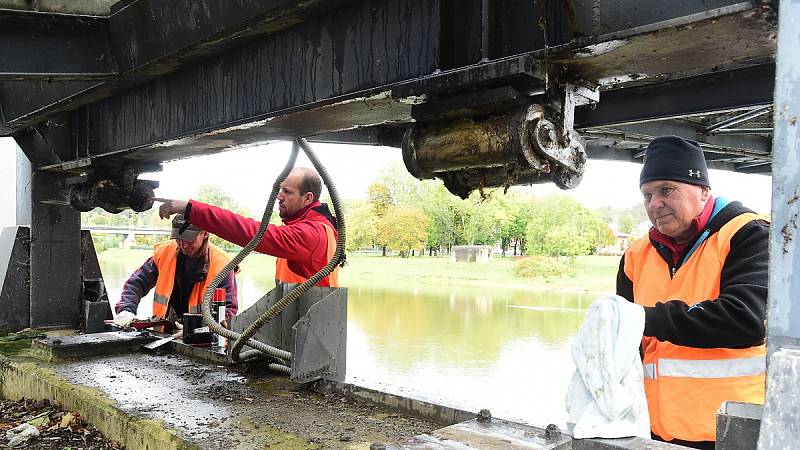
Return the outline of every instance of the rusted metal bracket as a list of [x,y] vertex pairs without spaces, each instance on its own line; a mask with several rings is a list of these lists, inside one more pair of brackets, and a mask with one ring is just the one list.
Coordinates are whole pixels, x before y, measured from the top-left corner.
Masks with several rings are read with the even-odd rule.
[[[142,168],[125,167],[119,170],[102,170],[91,172],[85,181],[70,184],[66,194],[66,202],[76,210],[84,212],[100,207],[111,213],[119,213],[128,207],[137,212],[146,211],[153,206],[154,190],[159,185],[158,181],[137,179],[138,175],[143,172]],[[84,177],[78,177],[80,181]]]
[[[495,89],[496,94],[506,93],[503,97],[478,97],[474,94],[467,94],[468,100],[462,101],[447,99],[437,101],[449,105],[470,104],[470,109],[460,112],[455,119],[425,124],[418,123],[407,131],[402,144],[405,164],[410,173],[420,179],[440,178],[453,194],[465,198],[475,189],[548,182],[552,181],[563,189],[574,188],[580,181],[586,159],[583,141],[573,127],[575,106],[599,101],[597,89],[571,84],[552,89],[542,103],[531,103],[531,98],[519,94],[513,88]],[[510,104],[516,105],[511,111],[501,112],[491,109]],[[421,113],[437,108],[428,104]],[[468,116],[469,111],[476,115]]]

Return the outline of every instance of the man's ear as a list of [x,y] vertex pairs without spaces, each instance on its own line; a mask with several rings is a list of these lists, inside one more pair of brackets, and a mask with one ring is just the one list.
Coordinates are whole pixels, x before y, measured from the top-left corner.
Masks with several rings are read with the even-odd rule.
[[304,195],[304,205],[307,205],[313,203],[315,200],[312,192],[306,192]]
[[701,186],[701,200],[704,202],[708,200],[710,198],[711,194],[711,190],[709,187],[705,186]]

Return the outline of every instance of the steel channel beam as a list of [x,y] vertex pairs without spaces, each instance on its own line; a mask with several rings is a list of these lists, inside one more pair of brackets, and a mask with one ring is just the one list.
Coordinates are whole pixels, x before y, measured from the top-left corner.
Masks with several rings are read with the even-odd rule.
[[770,240],[769,288],[767,322],[767,342],[769,356],[767,370],[767,391],[759,441],[759,449],[792,448],[797,446],[797,437],[800,433],[800,421],[797,415],[797,406],[800,399],[800,385],[797,381],[797,375],[800,370],[800,304],[797,300],[800,295],[800,278],[796,275],[800,264],[800,157],[800,135],[798,131],[800,114],[800,35],[796,32],[800,26],[800,0],[780,2],[776,72],[774,115],[772,209]]
[[576,128],[583,128],[640,122],[727,110],[743,107],[768,105],[772,103],[775,72],[775,65],[761,65],[735,70],[720,72],[641,86],[601,92],[600,101],[595,107],[579,107],[576,111],[575,124]]
[[0,129],[0,133],[7,134],[84,105],[109,97],[115,93],[175,71],[240,45],[258,36],[280,31],[356,1],[354,0],[315,0],[304,2],[288,0],[241,0],[221,2],[214,0],[178,0],[167,2],[152,0],[134,0],[113,4],[110,18],[101,19],[108,23],[108,34],[103,40],[110,43],[114,57],[118,64],[119,78],[77,86],[61,83],[42,83],[29,86],[27,82],[0,84],[2,121],[8,123],[6,130]]
[[5,48],[0,53],[0,81],[17,80],[62,80],[81,81],[110,78],[116,75],[116,65],[109,37],[108,19],[101,17],[66,15],[0,9],[0,40]]
[[705,134],[711,134],[717,130],[724,128],[728,128],[738,124],[768,113],[772,110],[772,105],[767,106],[762,106],[719,122],[707,127],[704,131]]

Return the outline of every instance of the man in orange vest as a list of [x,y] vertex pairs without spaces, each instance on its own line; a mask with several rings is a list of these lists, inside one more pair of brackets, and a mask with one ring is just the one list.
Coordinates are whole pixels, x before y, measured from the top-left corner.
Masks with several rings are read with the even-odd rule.
[[[171,240],[154,245],[154,255],[148,258],[129,278],[123,288],[120,300],[115,307],[117,313],[114,323],[123,327],[129,326],[134,319],[141,298],[155,287],[153,302],[153,316],[163,319],[174,320],[181,319],[184,313],[199,313],[205,291],[212,280],[230,260],[225,253],[209,242],[209,232],[186,223],[182,215],[176,215],[172,222]],[[238,307],[237,290],[233,271],[219,285],[226,293],[226,319],[235,316]]]
[[[327,205],[319,202],[322,185],[319,175],[311,168],[295,167],[281,184],[277,199],[283,226],[269,224],[262,240],[254,250],[277,257],[275,278],[277,282],[299,283],[314,275],[327,264],[335,252],[337,239],[336,222]],[[183,214],[188,222],[240,246],[244,246],[252,239],[260,225],[258,221],[240,216],[228,210],[193,200],[176,200],[158,199],[163,202],[158,212],[163,219],[177,213]],[[318,282],[318,286],[338,286],[338,269]]]
[[712,196],[704,155],[698,143],[673,136],[655,138],[646,149],[640,180],[645,209],[652,224],[649,235],[634,242],[622,258],[617,278],[617,293],[645,308],[645,326],[641,349],[651,428],[655,438],[697,448],[715,448],[715,413],[724,400],[763,404],[765,377],[765,314],[767,293],[769,222],[736,202]]

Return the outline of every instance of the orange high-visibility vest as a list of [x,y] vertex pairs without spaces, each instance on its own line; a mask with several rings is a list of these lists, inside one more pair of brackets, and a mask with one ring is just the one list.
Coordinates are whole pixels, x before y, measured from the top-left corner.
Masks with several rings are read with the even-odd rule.
[[[665,440],[679,439],[689,441],[716,441],[716,412],[724,400],[763,404],[765,387],[766,345],[761,345],[743,349],[686,347],[644,336],[642,342],[645,388],[648,404],[652,431]],[[635,242],[625,254],[624,272],[632,281],[635,303],[648,307],[672,300],[680,300],[690,305],[719,297],[722,267],[730,250],[730,242],[734,234],[749,222],[765,218],[752,213],[744,213],[731,220],[716,233],[708,237],[676,272],[672,279],[669,275],[669,266],[646,237]]]
[[[153,315],[163,319],[167,316],[170,298],[173,290],[176,270],[178,246],[175,240],[155,244],[153,259],[158,271],[158,276],[155,288],[153,302]],[[230,260],[227,255],[208,241],[208,250],[209,266],[205,281],[195,283],[189,297],[187,311],[191,313],[200,313],[203,296],[208,286],[213,279],[224,267]]]
[[[283,258],[277,258],[276,263],[276,271],[275,275],[276,281],[287,283],[301,283],[307,279],[295,273],[289,269],[287,260]],[[328,224],[322,223],[325,229],[327,238],[327,260],[331,261],[336,249],[336,236],[332,227]],[[321,280],[317,285],[322,286],[338,287],[338,267],[326,277]]]

